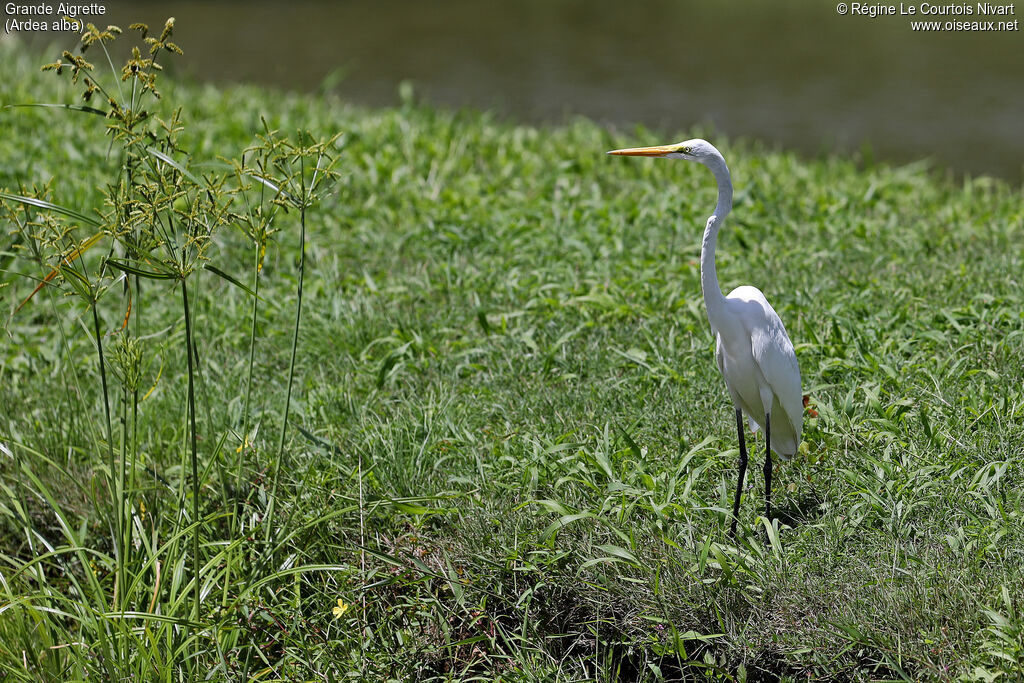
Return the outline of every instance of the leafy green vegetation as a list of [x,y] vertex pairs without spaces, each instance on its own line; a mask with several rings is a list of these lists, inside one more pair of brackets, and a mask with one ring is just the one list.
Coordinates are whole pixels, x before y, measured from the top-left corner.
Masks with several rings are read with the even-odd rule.
[[[718,259],[722,287],[757,284],[778,309],[796,345],[809,403],[801,454],[776,470],[777,525],[764,523],[756,441],[737,543],[727,533],[737,454],[732,409],[717,369],[700,293],[698,258],[702,225],[716,198],[707,172],[684,163],[607,159],[605,149],[668,141],[648,130],[612,131],[582,119],[544,129],[422,105],[407,91],[398,108],[367,111],[324,97],[161,80],[161,94],[145,106],[167,123],[181,107],[172,143],[153,154],[87,112],[31,107],[0,110],[0,189],[7,194],[0,291],[7,307],[0,376],[0,668],[6,680],[132,679],[392,680],[1013,680],[1024,664],[1024,497],[1024,304],[1021,287],[1024,204],[1020,190],[991,179],[941,179],[920,166],[897,168],[844,158],[809,159],[700,131],[724,151],[738,188],[733,211],[721,234]],[[165,239],[118,241],[110,231],[92,249],[79,249],[122,210],[145,210],[145,187],[166,222],[211,227],[157,270]],[[1,103],[74,103],[83,88],[38,71],[39,60],[4,42]],[[323,157],[335,158],[333,189],[306,203],[313,171]],[[30,193],[68,210],[64,214],[9,198]],[[56,265],[59,274],[21,305]],[[157,219],[124,222],[142,231]]]

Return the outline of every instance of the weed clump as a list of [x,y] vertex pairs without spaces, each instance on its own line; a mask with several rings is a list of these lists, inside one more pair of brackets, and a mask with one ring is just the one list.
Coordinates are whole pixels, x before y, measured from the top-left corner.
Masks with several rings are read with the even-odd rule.
[[[180,142],[187,125],[183,106],[171,107],[159,88],[165,59],[184,53],[172,40],[175,22],[171,17],[156,37],[145,24],[131,24],[140,39],[119,70],[114,67],[111,44],[123,33],[118,26],[85,26],[77,55],[67,50],[41,70],[69,77],[85,104],[23,105],[61,108],[101,122],[115,162],[99,189],[101,200],[91,207],[70,207],[53,201],[55,178],[39,188],[0,192],[4,214],[13,226],[14,251],[37,265],[37,285],[15,310],[15,316],[42,292],[56,316],[62,307],[86,312],[99,382],[98,391],[86,391],[76,365],[72,373],[79,392],[67,399],[86,412],[92,442],[72,460],[103,454],[101,488],[92,490],[93,515],[108,524],[106,543],[90,543],[88,530],[63,523],[61,550],[78,558],[77,564],[58,563],[59,581],[40,581],[29,602],[74,604],[67,609],[79,638],[92,643],[105,678],[123,678],[130,670],[153,672],[166,659],[185,672],[207,671],[215,654],[201,641],[222,626],[225,605],[212,605],[210,566],[237,566],[239,539],[246,537],[238,500],[226,525],[211,524],[222,514],[202,500],[204,487],[220,487],[228,477],[221,463],[225,441],[239,426],[206,422],[201,436],[196,393],[204,363],[193,294],[200,273],[211,274],[254,299],[250,359],[255,358],[259,277],[268,238],[282,228],[278,207],[297,212],[300,233],[299,266],[288,391],[284,398],[280,438],[273,487],[264,498],[267,556],[274,559],[281,530],[272,525],[278,474],[283,466],[301,312],[307,213],[332,183],[336,136],[321,140],[302,130],[294,142],[265,125],[257,140],[237,161],[199,164]],[[164,364],[183,360],[187,386],[180,407],[187,434],[176,470],[160,473],[145,461],[146,431],[154,425],[141,404],[151,393],[181,375],[164,371]],[[232,274],[221,233],[238,225],[257,243],[251,287]],[[66,521],[67,513],[33,472],[48,460],[15,441],[14,448],[34,457],[18,458],[27,477],[18,483],[20,497],[46,499],[50,514]],[[257,367],[250,361],[242,439],[251,439],[249,405]],[[70,327],[60,326],[61,343],[70,360],[81,350]],[[178,289],[181,316],[166,323],[164,298]],[[104,78],[84,56],[90,49],[111,71]],[[240,457],[232,475],[238,493],[244,469]],[[100,415],[91,416],[87,396],[98,395]],[[75,586],[74,597],[56,597],[68,580]],[[174,520],[170,527],[153,518],[157,509]],[[70,632],[64,619],[50,625],[59,633]],[[132,628],[130,619],[142,619],[154,628]],[[108,375],[116,376],[122,391],[113,392]],[[145,472],[164,486],[141,483]],[[152,356],[160,355],[160,366],[153,377]],[[150,652],[152,656],[139,661],[131,652]],[[113,311],[119,325],[108,327],[109,312]],[[70,476],[70,462],[58,468]],[[82,672],[91,667],[73,659]]]

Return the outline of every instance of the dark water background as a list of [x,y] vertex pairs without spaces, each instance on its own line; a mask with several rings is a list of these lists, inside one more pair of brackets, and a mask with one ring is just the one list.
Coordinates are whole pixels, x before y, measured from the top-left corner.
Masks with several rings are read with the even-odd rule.
[[[1024,166],[1024,32],[914,32],[907,16],[874,17],[838,14],[833,0],[722,1],[526,0],[378,0],[263,2],[174,1],[145,3],[109,2],[100,23],[127,24],[141,20],[158,29],[168,15],[177,17],[175,39],[187,52],[176,68],[215,82],[251,81],[302,91],[329,89],[354,102],[378,106],[397,102],[399,83],[411,80],[419,96],[440,106],[486,108],[528,122],[557,122],[578,113],[622,128],[641,122],[671,137],[697,123],[732,137],[752,137],[811,155],[829,151],[870,148],[875,157],[902,163],[927,158],[960,174],[1000,176],[1020,184]],[[913,19],[939,20],[979,18],[919,15]],[[1011,15],[994,19],[1020,20],[1024,6]]]

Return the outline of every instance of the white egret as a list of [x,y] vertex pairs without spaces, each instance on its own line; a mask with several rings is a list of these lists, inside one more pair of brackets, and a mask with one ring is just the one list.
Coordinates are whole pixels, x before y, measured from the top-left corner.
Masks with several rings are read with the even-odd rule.
[[718,184],[718,202],[713,214],[707,219],[701,251],[701,284],[709,322],[716,341],[716,360],[735,407],[740,454],[738,483],[734,501],[731,534],[735,537],[747,460],[742,416],[746,413],[752,431],[764,429],[766,442],[765,483],[766,519],[771,520],[771,498],[772,450],[787,460],[797,451],[802,428],[803,412],[800,372],[792,343],[779,316],[759,289],[751,286],[741,286],[724,296],[718,284],[715,262],[716,241],[719,229],[732,207],[733,190],[730,173],[722,155],[714,146],[701,138],[670,145],[614,150],[607,154],[681,159],[699,162],[710,169]]

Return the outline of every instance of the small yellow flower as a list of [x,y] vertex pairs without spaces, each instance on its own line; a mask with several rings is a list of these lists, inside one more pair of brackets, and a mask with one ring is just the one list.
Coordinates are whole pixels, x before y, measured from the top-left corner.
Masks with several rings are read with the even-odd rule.
[[337,606],[333,608],[333,614],[336,619],[339,618],[346,613],[350,606],[343,601],[340,597],[337,601]]

